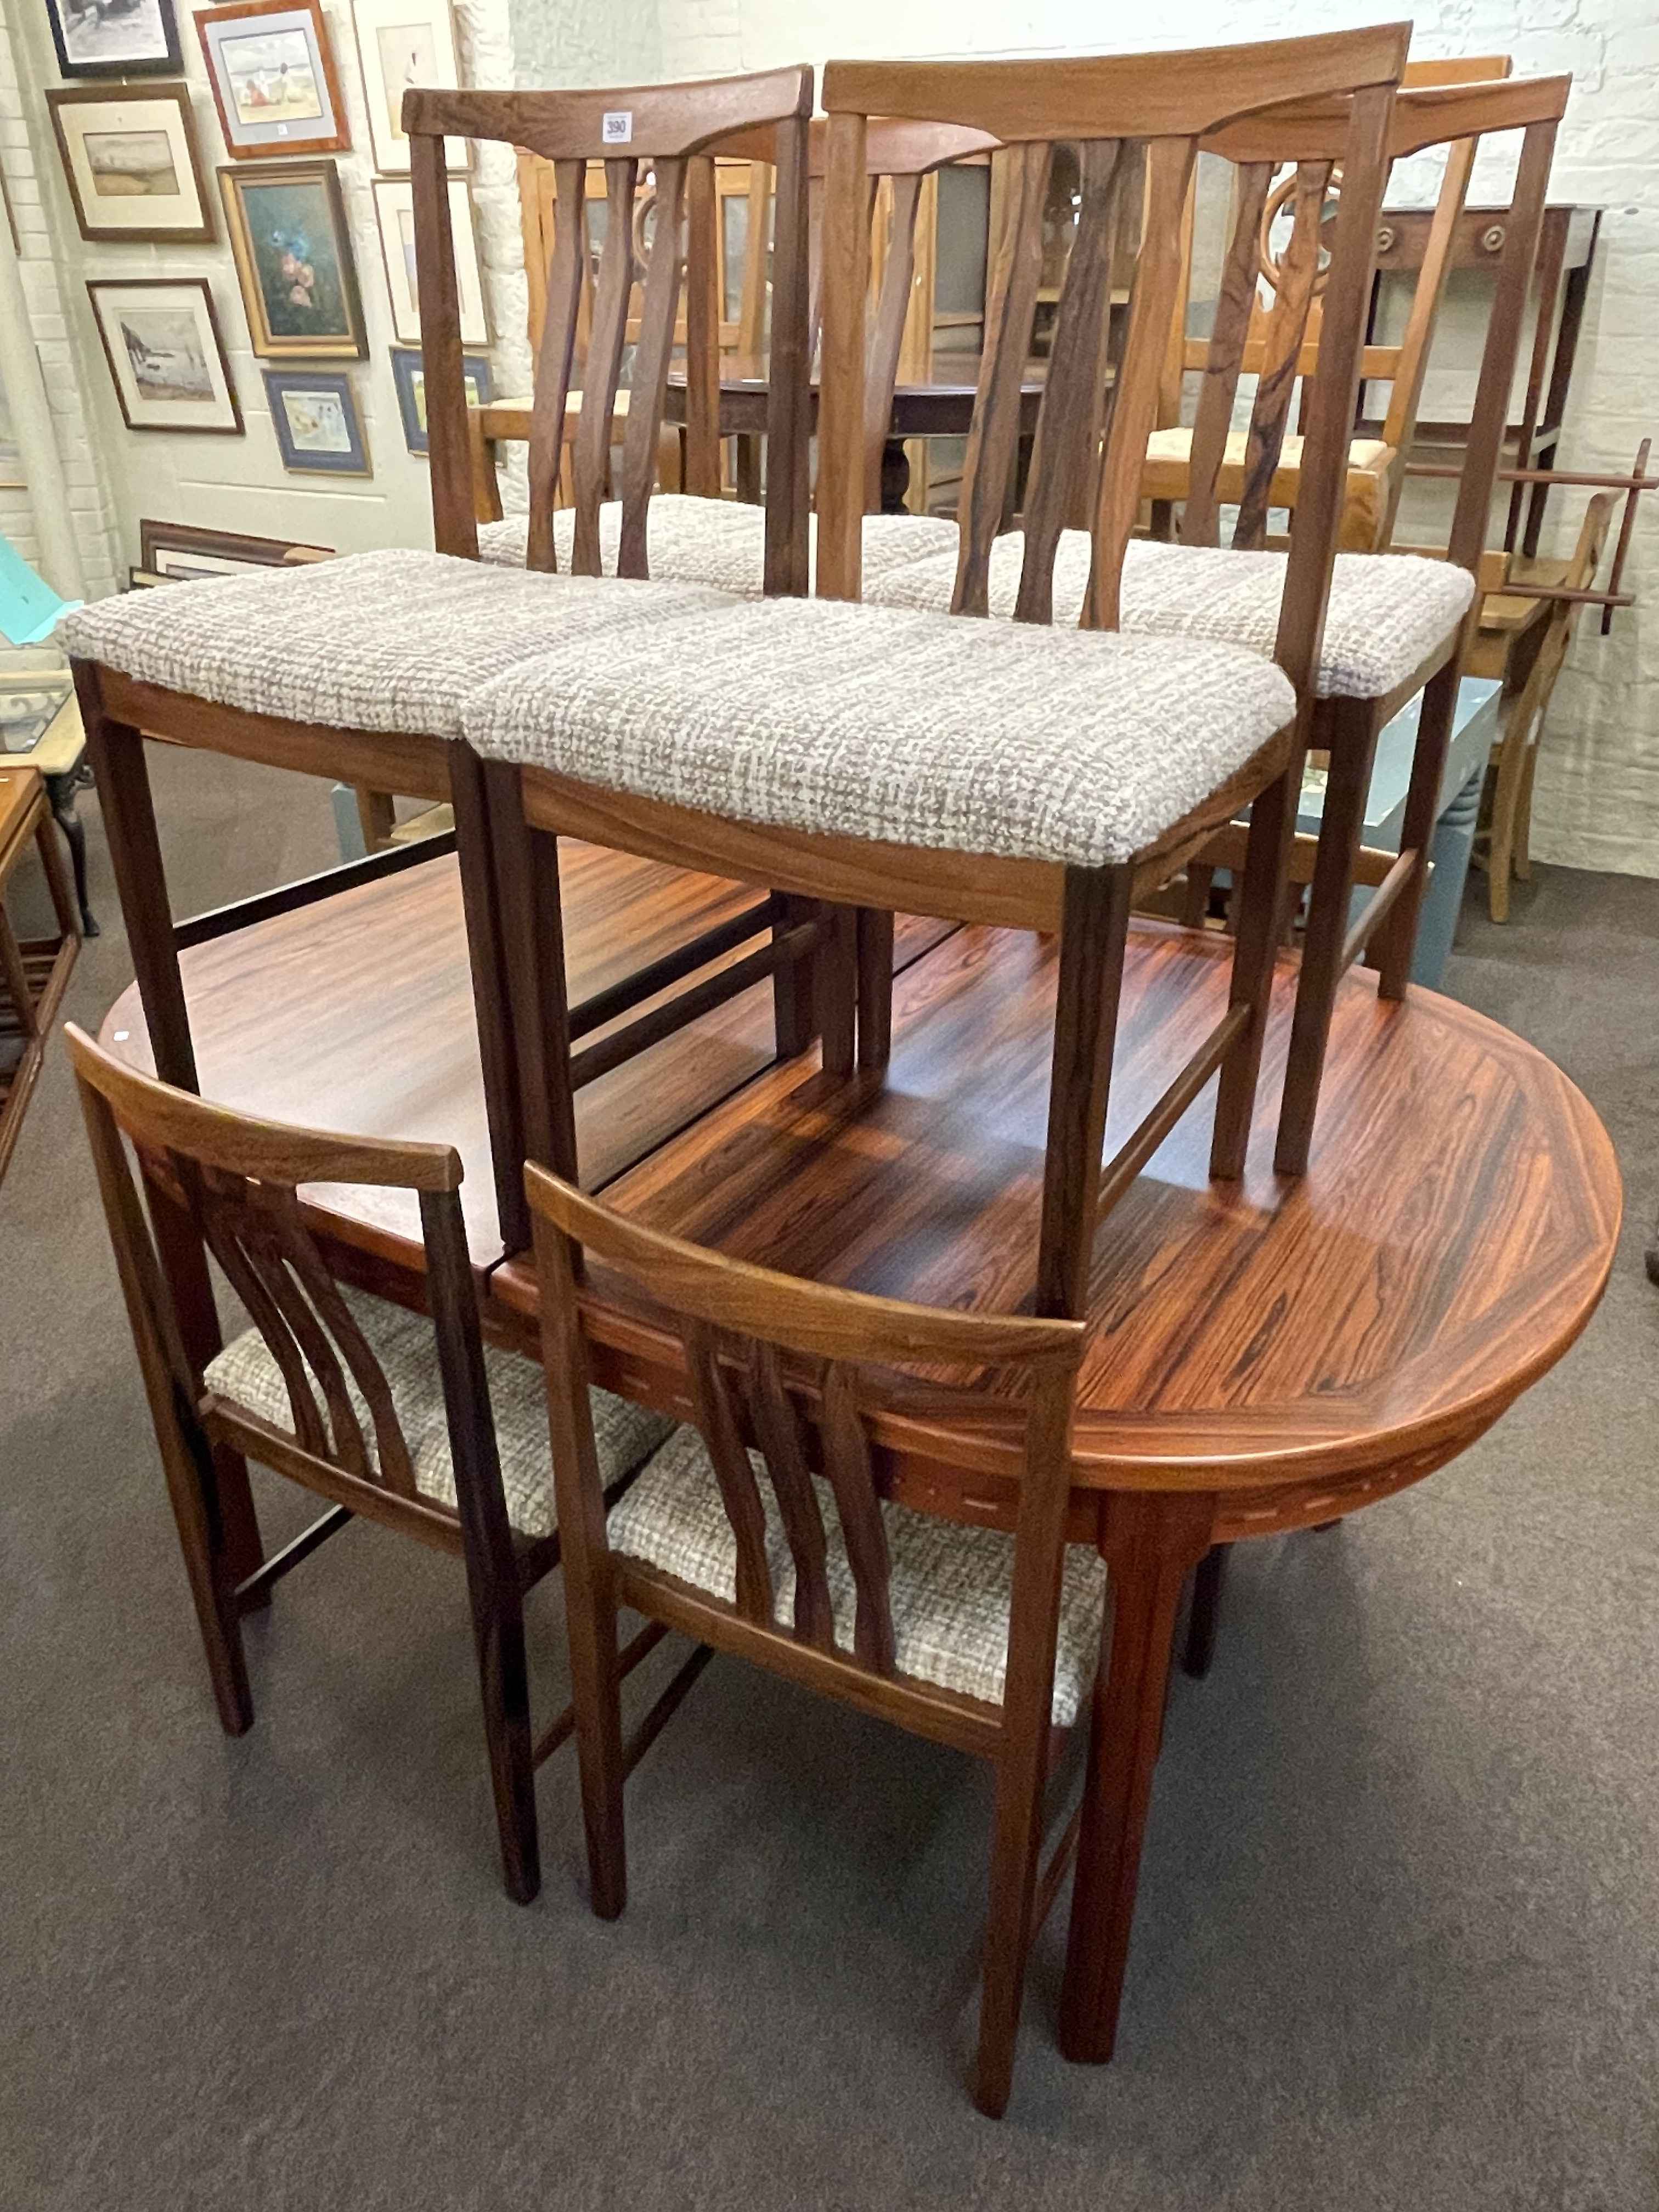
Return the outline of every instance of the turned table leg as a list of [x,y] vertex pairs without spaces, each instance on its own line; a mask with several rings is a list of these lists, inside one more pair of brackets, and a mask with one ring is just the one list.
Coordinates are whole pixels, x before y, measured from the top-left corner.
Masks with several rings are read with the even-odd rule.
[[1187,1575],[1209,1549],[1216,1501],[1206,1493],[1115,1492],[1103,1500],[1100,1549],[1109,1562],[1113,1595],[1092,1713],[1060,2017],[1060,2044],[1066,2057],[1076,2062],[1103,2063],[1113,2053],[1136,1894],[1142,1841],[1162,1732],[1172,1644]]

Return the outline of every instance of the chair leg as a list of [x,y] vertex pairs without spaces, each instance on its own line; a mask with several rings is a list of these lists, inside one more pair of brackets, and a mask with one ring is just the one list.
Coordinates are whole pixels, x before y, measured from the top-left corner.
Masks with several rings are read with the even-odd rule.
[[857,1062],[860,1071],[884,1070],[890,1058],[895,919],[891,912],[860,908],[857,915],[858,995]]
[[1529,838],[1538,751],[1537,742],[1527,747],[1514,840],[1514,873],[1520,881],[1528,882],[1531,878]]
[[1243,878],[1233,896],[1235,947],[1229,1004],[1250,1007],[1249,1020],[1222,1063],[1210,1164],[1212,1178],[1235,1181],[1243,1175],[1254,1113],[1256,1087],[1271,1004],[1275,965],[1305,749],[1305,738],[1300,737],[1285,771],[1252,804]]
[[831,926],[829,939],[820,950],[815,966],[816,1017],[822,1040],[823,1065],[826,1073],[842,1077],[852,1075],[856,1063],[859,972],[857,909],[833,904],[826,908]]
[[1041,1846],[1046,1762],[1009,1755],[998,1761],[988,1920],[987,1924],[974,2097],[977,2108],[988,2118],[1002,2118],[1011,2091],[1027,1960],[1030,1943]]
[[1215,1500],[1197,1492],[1120,1492],[1105,1499],[1102,1548],[1108,1557],[1115,1598],[1103,1632],[1108,1645],[1093,1705],[1060,2029],[1061,2051],[1074,2062],[1103,2063],[1113,2053],[1133,1912],[1142,1840],[1162,1735],[1165,1693],[1175,1627],[1188,1573],[1208,1549]]
[[1231,1545],[1212,1546],[1195,1568],[1182,1669],[1194,1680],[1206,1677],[1213,1661],[1223,1592],[1231,1551]]
[[[816,1033],[813,1015],[812,994],[813,957],[809,956],[775,970],[773,980],[775,1030],[778,1059],[793,1059],[807,1050]],[[772,927],[775,941],[805,918],[810,902],[781,893],[779,915]]]
[[1183,926],[1192,929],[1203,928],[1207,919],[1215,871],[1213,866],[1194,861],[1186,869],[1182,916]]
[[1307,1172],[1332,1017],[1343,972],[1342,951],[1347,932],[1350,900],[1380,725],[1374,702],[1335,701],[1322,712],[1322,732],[1329,745],[1330,764],[1316,857],[1282,1097],[1274,1161],[1277,1174],[1297,1177]]
[[1488,852],[1488,896],[1490,918],[1498,924],[1509,920],[1510,884],[1513,871],[1516,834],[1528,754],[1521,741],[1522,733],[1516,728],[1501,748],[1492,799]]
[[1440,793],[1461,676],[1462,653],[1458,650],[1431,679],[1424,692],[1401,832],[1401,851],[1415,851],[1418,863],[1368,949],[1367,959],[1379,971],[1378,999],[1399,1002],[1406,997],[1427,873],[1428,858],[1439,810]]
[[162,1419],[158,1415],[157,1426],[173,1510],[221,1723],[228,1735],[240,1736],[252,1726],[254,1716],[241,1637],[234,1569],[228,1556],[215,1453],[206,1437],[188,1416],[171,1420],[171,1436],[162,1433]]
[[520,1904],[530,1904],[539,1892],[541,1879],[522,1602],[517,1586],[481,1590],[475,1583],[471,1591],[480,1686],[505,1885],[509,1896]]
[[1133,866],[1093,870],[1070,868],[1066,872],[1035,1310],[1043,1316],[1080,1318],[1085,1314],[1090,1263],[1096,1231],[1103,1140],[1133,880]]

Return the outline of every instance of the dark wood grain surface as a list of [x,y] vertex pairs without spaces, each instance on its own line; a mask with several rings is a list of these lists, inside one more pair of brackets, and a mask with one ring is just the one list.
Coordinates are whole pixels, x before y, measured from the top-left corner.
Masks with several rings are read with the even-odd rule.
[[[1620,1198],[1610,1142],[1582,1094],[1527,1043],[1455,1002],[1413,990],[1402,1008],[1379,1006],[1370,975],[1350,975],[1338,994],[1323,1116],[1305,1180],[1276,1179],[1270,1156],[1293,971],[1281,967],[1246,1176],[1236,1186],[1208,1182],[1209,1114],[1201,1107],[1178,1126],[1102,1227],[1094,1257],[1079,1433],[1083,1481],[1224,1486],[1249,1519],[1251,1486],[1431,1467],[1471,1440],[1566,1348],[1593,1310],[1612,1259]],[[893,1056],[885,1079],[830,1082],[810,1057],[773,1064],[765,985],[580,1093],[583,1159],[611,1201],[650,1224],[790,1272],[880,1294],[1008,1311],[1033,1291],[1054,1006],[1054,941],[1019,933],[900,921]],[[455,866],[444,860],[191,951],[185,967],[204,1091],[243,1110],[361,1133],[452,1141],[462,1153],[474,1261],[499,1254]],[[1219,941],[1141,923],[1132,933],[1107,1146],[1120,1141],[1225,1007],[1229,948]],[[733,909],[748,892],[574,846],[567,874],[572,988],[584,994]],[[112,1009],[103,1036],[141,1066],[148,1056],[134,992]],[[372,1243],[415,1225],[356,1196],[342,1229]],[[494,1279],[502,1304],[534,1310],[533,1273],[511,1261]]]

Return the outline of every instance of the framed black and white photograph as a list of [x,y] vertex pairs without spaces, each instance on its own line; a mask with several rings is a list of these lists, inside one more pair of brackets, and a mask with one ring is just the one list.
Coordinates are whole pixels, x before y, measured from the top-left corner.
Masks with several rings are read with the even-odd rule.
[[317,0],[234,0],[198,12],[195,21],[228,154],[237,161],[284,153],[323,153],[349,149],[350,138],[325,19]]
[[173,0],[44,0],[61,72],[70,78],[115,78],[179,72],[182,62]]
[[[391,362],[406,445],[410,454],[425,455],[430,451],[422,356],[418,349],[395,348],[391,349]],[[463,356],[463,375],[468,404],[483,404],[494,396],[490,363],[485,356]]]
[[349,379],[344,373],[299,370],[266,370],[263,374],[278,448],[285,469],[292,472],[365,477],[371,473],[359,412]]
[[[419,346],[421,337],[411,182],[403,179],[376,178],[373,188],[386,280],[392,304],[394,334],[401,346]],[[471,200],[465,178],[449,181],[450,215],[462,343],[472,347],[488,346],[490,337]]]
[[[354,0],[353,13],[376,170],[386,175],[408,174],[410,168],[410,145],[400,120],[404,92],[412,88],[454,88],[460,82],[451,0]],[[470,163],[470,143],[463,138],[446,140],[446,165],[452,174],[465,172]]]
[[219,173],[229,234],[254,354],[264,359],[294,361],[365,356],[367,350],[362,310],[336,163],[327,160],[222,168]]
[[210,241],[214,235],[211,206],[204,186],[187,88],[182,82],[131,89],[84,86],[51,88],[46,95],[81,236],[89,242],[168,244]]
[[129,429],[242,434],[244,425],[229,372],[210,290],[206,279],[145,278],[125,280],[88,280],[87,287],[125,424]]

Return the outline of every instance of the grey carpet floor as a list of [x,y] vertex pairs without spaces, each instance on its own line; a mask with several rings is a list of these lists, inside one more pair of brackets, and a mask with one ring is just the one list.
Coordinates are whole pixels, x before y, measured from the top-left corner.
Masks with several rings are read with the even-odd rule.
[[[1659,1190],[1659,884],[1548,870],[1501,933],[1469,911],[1450,986],[1560,1060],[1609,1121],[1626,1175],[1631,1221],[1612,1291],[1583,1344],[1463,1461],[1329,1536],[1256,1544],[1237,1559],[1215,1674],[1176,1688],[1151,1825],[1119,2058],[1101,2071],[1068,2068],[1051,2043],[1062,1916],[1036,1960],[1011,2116],[994,2126],[971,2112],[946,1989],[977,1913],[984,1862],[984,1786],[965,1763],[719,1662],[630,1785],[631,1904],[610,1927],[586,1910],[570,1753],[543,1771],[545,1889],[529,1911],[506,1903],[497,1883],[461,1580],[451,1564],[367,1528],[349,1529],[290,1581],[249,1638],[258,1723],[235,1744],[215,1723],[65,1066],[55,1051],[0,1206],[0,2204],[60,2212],[166,2208],[1237,2208],[1237,2212],[1639,2212],[1659,2203],[1659,1679],[1655,1626],[1659,1306],[1639,1250]],[[163,755],[156,771],[181,911],[324,864],[332,834],[323,791],[227,762]],[[130,972],[91,807],[100,940],[82,959],[66,1011],[92,1025]],[[533,1617],[539,1695],[561,1692],[556,1590]],[[274,1536],[297,1527],[305,1502],[277,1484],[260,1492]]]

